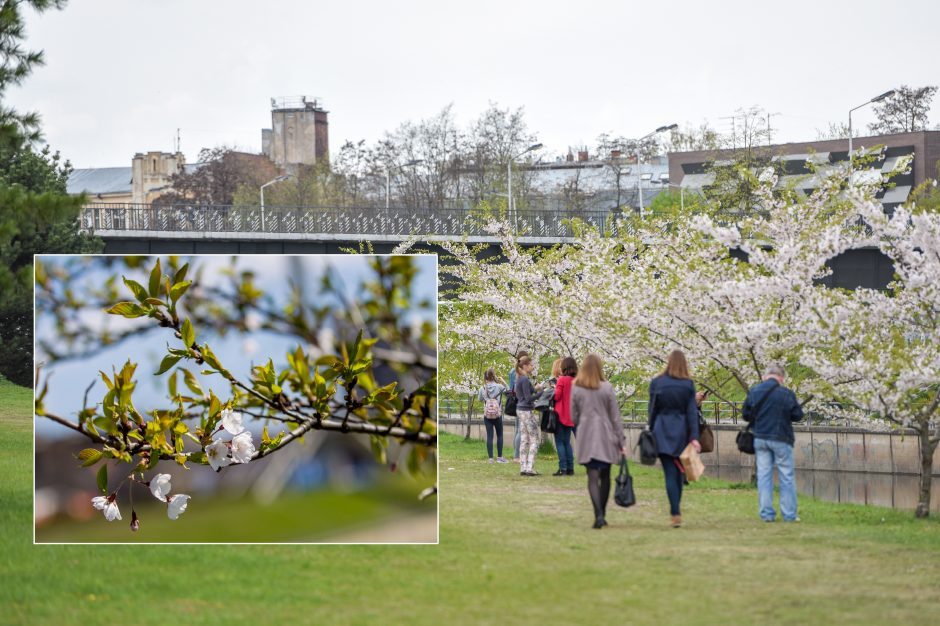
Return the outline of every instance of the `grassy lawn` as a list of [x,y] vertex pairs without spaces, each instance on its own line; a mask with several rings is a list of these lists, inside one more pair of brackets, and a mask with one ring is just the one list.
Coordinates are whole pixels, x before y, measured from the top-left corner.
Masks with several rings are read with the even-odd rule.
[[[76,624],[109,621],[142,624],[173,622],[209,624],[260,623],[390,624],[567,623],[695,624],[936,623],[936,608],[940,603],[940,521],[918,522],[908,513],[800,499],[802,525],[764,524],[756,519],[756,492],[713,481],[695,485],[684,495],[686,526],[678,530],[667,528],[666,502],[657,471],[634,467],[639,505],[624,511],[611,504],[608,529],[594,531],[583,476],[521,478],[516,465],[486,465],[482,443],[441,435],[441,542],[439,546],[47,546],[31,545],[31,435],[28,391],[0,385],[0,514],[4,531],[0,540],[0,623]],[[543,474],[553,470],[553,460],[544,457],[536,465]]]

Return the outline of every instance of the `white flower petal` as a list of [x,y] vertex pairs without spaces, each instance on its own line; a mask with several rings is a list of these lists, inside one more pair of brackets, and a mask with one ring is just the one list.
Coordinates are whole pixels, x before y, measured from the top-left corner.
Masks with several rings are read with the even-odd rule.
[[113,501],[108,503],[104,510],[104,515],[107,521],[121,520],[122,518],[118,507],[116,501]]
[[251,433],[248,431],[244,431],[233,438],[231,445],[232,458],[235,463],[246,463],[250,461],[255,451]]
[[221,412],[221,423],[223,428],[232,435],[236,435],[244,431],[242,414],[235,412],[230,409],[223,409]]
[[168,501],[168,518],[175,521],[186,509],[191,496],[184,494],[177,494],[170,497]]
[[165,502],[171,490],[171,475],[167,474],[158,474],[151,479],[150,484],[150,489],[155,498]]
[[211,468],[216,471],[223,467],[230,465],[233,461],[228,455],[228,444],[222,440],[217,440],[205,447],[205,451],[207,456],[207,460]]
[[108,498],[104,496],[97,496],[92,499],[92,503],[94,508],[98,510],[104,510],[107,506],[108,502]]

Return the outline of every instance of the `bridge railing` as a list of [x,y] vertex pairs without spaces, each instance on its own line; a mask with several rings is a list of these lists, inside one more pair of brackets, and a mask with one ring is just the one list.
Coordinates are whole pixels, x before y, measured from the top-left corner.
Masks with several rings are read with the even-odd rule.
[[[270,207],[206,205],[166,205],[96,203],[84,206],[81,217],[81,228],[95,232],[144,231],[161,232],[290,234],[379,235],[402,238],[413,235],[460,236],[492,236],[483,229],[484,216],[477,211],[455,208],[430,209],[350,207],[282,206]],[[517,210],[509,214],[508,218],[515,232],[526,236],[556,239],[573,236],[569,220],[576,218],[603,230],[611,227],[617,214],[609,211]]]

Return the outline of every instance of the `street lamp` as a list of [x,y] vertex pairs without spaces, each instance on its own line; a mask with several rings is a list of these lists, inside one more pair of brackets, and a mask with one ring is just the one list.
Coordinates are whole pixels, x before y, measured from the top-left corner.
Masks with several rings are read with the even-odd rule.
[[851,171],[852,163],[853,137],[852,128],[852,112],[869,104],[882,101],[894,95],[897,91],[891,90],[881,94],[862,104],[849,110],[848,118],[849,122],[848,128],[849,140],[848,156],[850,169]]
[[511,166],[514,160],[532,151],[537,150],[543,147],[543,143],[539,143],[528,146],[528,148],[516,155],[511,157],[510,158],[507,164],[507,185],[508,209],[511,215],[513,215],[513,205],[511,185]]
[[640,150],[642,142],[651,137],[660,133],[678,128],[678,124],[673,123],[673,124],[661,126],[641,138],[637,142],[637,185],[639,205],[639,216],[642,220],[643,214],[643,206],[642,183]]
[[261,227],[262,233],[265,229],[265,211],[264,188],[268,186],[288,179],[294,177],[290,174],[278,176],[274,179],[260,186]]
[[[385,166],[386,180],[386,209],[389,209],[390,205],[390,166]],[[400,166],[395,167],[398,169],[402,169],[405,167],[411,167],[424,162],[424,159],[414,159],[416,160],[411,160]]]

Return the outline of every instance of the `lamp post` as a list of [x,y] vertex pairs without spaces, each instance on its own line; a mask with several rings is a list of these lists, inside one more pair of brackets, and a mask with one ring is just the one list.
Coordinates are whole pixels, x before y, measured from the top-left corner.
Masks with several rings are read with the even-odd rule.
[[[386,178],[386,209],[390,209],[390,173],[391,167],[386,166],[385,170]],[[413,159],[400,166],[396,166],[396,169],[402,169],[405,167],[411,167],[424,162],[424,159]]]
[[637,183],[639,207],[639,216],[642,220],[643,214],[642,180],[640,149],[642,142],[651,137],[660,133],[678,128],[678,124],[673,123],[673,124],[661,126],[641,138],[637,142]]
[[264,188],[268,186],[288,179],[294,177],[288,174],[282,175],[260,186],[260,199],[261,221],[261,231],[265,232],[265,211]]
[[848,156],[850,171],[852,168],[853,135],[852,130],[852,112],[869,104],[880,102],[894,95],[897,91],[891,90],[881,94],[862,104],[849,110],[848,117],[848,127],[849,141]]
[[542,148],[543,144],[542,143],[538,143],[529,146],[528,148],[516,155],[511,157],[510,158],[507,164],[507,191],[508,209],[514,224],[515,222],[515,215],[513,211],[513,203],[511,185],[511,166],[514,160],[532,151]]

